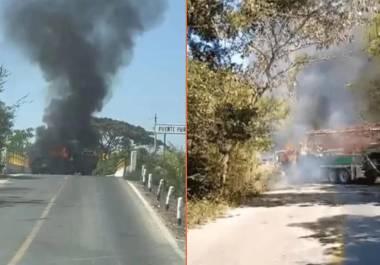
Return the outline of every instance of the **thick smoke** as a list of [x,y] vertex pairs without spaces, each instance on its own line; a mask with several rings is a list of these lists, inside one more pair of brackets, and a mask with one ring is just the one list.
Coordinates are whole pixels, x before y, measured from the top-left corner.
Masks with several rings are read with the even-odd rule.
[[[278,134],[275,140],[277,149],[288,148],[299,148],[300,141],[303,141],[306,133],[313,130],[326,129],[336,129],[364,122],[361,118],[359,105],[360,97],[350,85],[358,79],[370,62],[367,56],[363,50],[363,45],[358,39],[355,42],[330,49],[319,54],[313,54],[325,59],[310,65],[300,73],[297,79],[296,97],[291,105],[290,119],[287,124]],[[286,175],[283,180],[287,183],[301,183],[318,181],[323,180],[325,176],[320,175],[318,160],[308,157],[300,156],[297,165],[290,166]]]
[[89,148],[94,148],[97,142],[97,137],[90,124],[92,115],[102,109],[104,100],[109,90],[112,78],[123,63],[128,63],[131,59],[135,38],[161,21],[166,5],[166,0],[25,0],[18,1],[10,1],[6,11],[7,31],[10,37],[23,48],[26,54],[34,63],[38,64],[49,84],[49,94],[54,96],[46,110],[43,120],[46,125],[44,129],[39,130],[34,150],[36,156],[48,153],[57,146],[65,146],[73,153]]
[[297,78],[296,97],[292,105],[289,122],[290,126],[287,126],[279,133],[277,141],[280,145],[284,145],[288,143],[293,144],[300,141],[307,131],[313,130],[342,127],[361,122],[360,112],[360,108],[358,104],[358,94],[354,92],[350,86],[360,75],[368,63],[368,56],[364,53],[361,44],[357,42],[343,46],[336,47],[320,55],[322,60],[312,64],[304,69]]

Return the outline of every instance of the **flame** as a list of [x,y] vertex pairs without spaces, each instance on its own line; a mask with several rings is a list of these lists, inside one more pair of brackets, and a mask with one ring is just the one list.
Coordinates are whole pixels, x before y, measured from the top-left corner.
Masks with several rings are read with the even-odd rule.
[[58,158],[66,160],[69,159],[70,154],[69,153],[68,149],[65,146],[61,145],[59,146],[58,146],[51,151],[51,155]]

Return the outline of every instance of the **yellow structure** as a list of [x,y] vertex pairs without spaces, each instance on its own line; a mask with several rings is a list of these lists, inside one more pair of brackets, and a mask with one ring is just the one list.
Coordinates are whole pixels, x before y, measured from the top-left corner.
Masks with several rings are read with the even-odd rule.
[[7,154],[6,163],[8,165],[21,167],[26,168],[30,167],[29,166],[29,161],[27,157],[21,154],[19,154],[10,152]]
[[111,157],[108,156],[110,155],[106,153],[102,153],[101,158],[101,160],[105,161],[103,160],[107,160]]

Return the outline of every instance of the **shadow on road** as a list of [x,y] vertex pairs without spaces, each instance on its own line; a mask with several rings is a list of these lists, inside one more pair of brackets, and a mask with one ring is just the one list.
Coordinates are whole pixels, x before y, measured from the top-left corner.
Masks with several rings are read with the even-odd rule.
[[246,202],[244,206],[249,207],[268,207],[287,206],[296,205],[304,207],[319,205],[326,205],[330,206],[364,204],[373,204],[380,207],[380,185],[372,186],[363,186],[353,185],[347,186],[335,185],[326,185],[314,190],[306,192],[303,192],[302,187],[297,190],[281,190],[274,192],[263,194],[257,197],[253,198]]
[[20,198],[22,197],[12,196],[7,196],[9,197],[1,198],[0,196],[0,207],[10,207],[21,204],[32,205],[37,205],[46,204],[47,202],[43,200],[29,199],[30,200],[22,199]]
[[0,195],[4,194],[5,193],[23,193],[27,192],[31,190],[31,188],[23,187],[10,187],[4,186],[6,187],[0,187]]
[[[371,217],[355,215],[337,215],[337,216],[322,218],[315,222],[301,223],[294,223],[289,225],[289,226],[306,228],[314,232],[310,235],[301,238],[311,238],[319,240],[321,244],[327,247],[327,254],[341,255],[343,258],[343,262],[338,264],[351,265],[357,265],[361,264],[372,265],[376,265],[380,264],[380,216],[373,216]],[[336,245],[330,245],[333,243],[343,243],[343,248]],[[318,265],[316,264],[308,264],[311,265]]]
[[23,175],[21,176],[6,176],[7,179],[23,180],[34,180],[46,178],[47,177],[35,176],[31,176]]
[[23,187],[13,187],[3,186],[5,187],[0,187],[0,207],[11,207],[17,205],[23,204],[28,205],[35,205],[46,204],[45,200],[30,199],[24,198],[26,197],[22,195],[24,195],[32,190],[31,188]]

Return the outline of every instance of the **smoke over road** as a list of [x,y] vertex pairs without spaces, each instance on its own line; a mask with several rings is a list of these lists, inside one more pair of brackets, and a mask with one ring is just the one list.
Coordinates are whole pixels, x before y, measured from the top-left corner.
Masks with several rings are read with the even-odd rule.
[[[305,139],[306,133],[313,130],[326,129],[335,129],[349,126],[354,124],[363,123],[361,115],[360,103],[364,94],[357,93],[358,87],[353,88],[349,86],[357,80],[368,67],[371,63],[367,54],[363,51],[364,47],[358,35],[354,42],[349,44],[338,46],[322,52],[314,52],[314,55],[319,56],[324,59],[308,66],[300,73],[297,79],[296,96],[291,105],[290,116],[288,121],[284,128],[277,133],[275,141],[277,148],[293,148],[299,151],[299,144]],[[304,156],[299,156],[297,165],[291,167],[284,181],[289,183],[301,183],[319,181],[322,177],[319,171],[319,163],[314,159]]]
[[108,93],[112,79],[120,66],[131,61],[135,38],[161,21],[166,7],[166,0],[38,0],[20,1],[9,1],[6,11],[6,29],[10,38],[19,45],[30,59],[39,66],[49,84],[49,93],[53,98],[46,109],[43,120],[47,127],[39,129],[34,149],[34,156],[40,156],[61,145],[68,147],[71,152],[78,152],[87,148],[94,148],[97,142],[97,137],[90,124],[92,115],[102,109],[104,100]]
[[296,98],[291,106],[290,120],[289,121],[290,126],[286,126],[280,133],[277,140],[278,143],[285,144],[289,141],[299,142],[307,131],[329,128],[335,128],[354,124],[361,121],[359,101],[358,94],[351,90],[349,85],[357,79],[368,64],[368,56],[364,53],[362,44],[358,42],[336,47],[324,52],[320,56],[328,59],[313,63],[305,68],[299,75],[297,79]]

